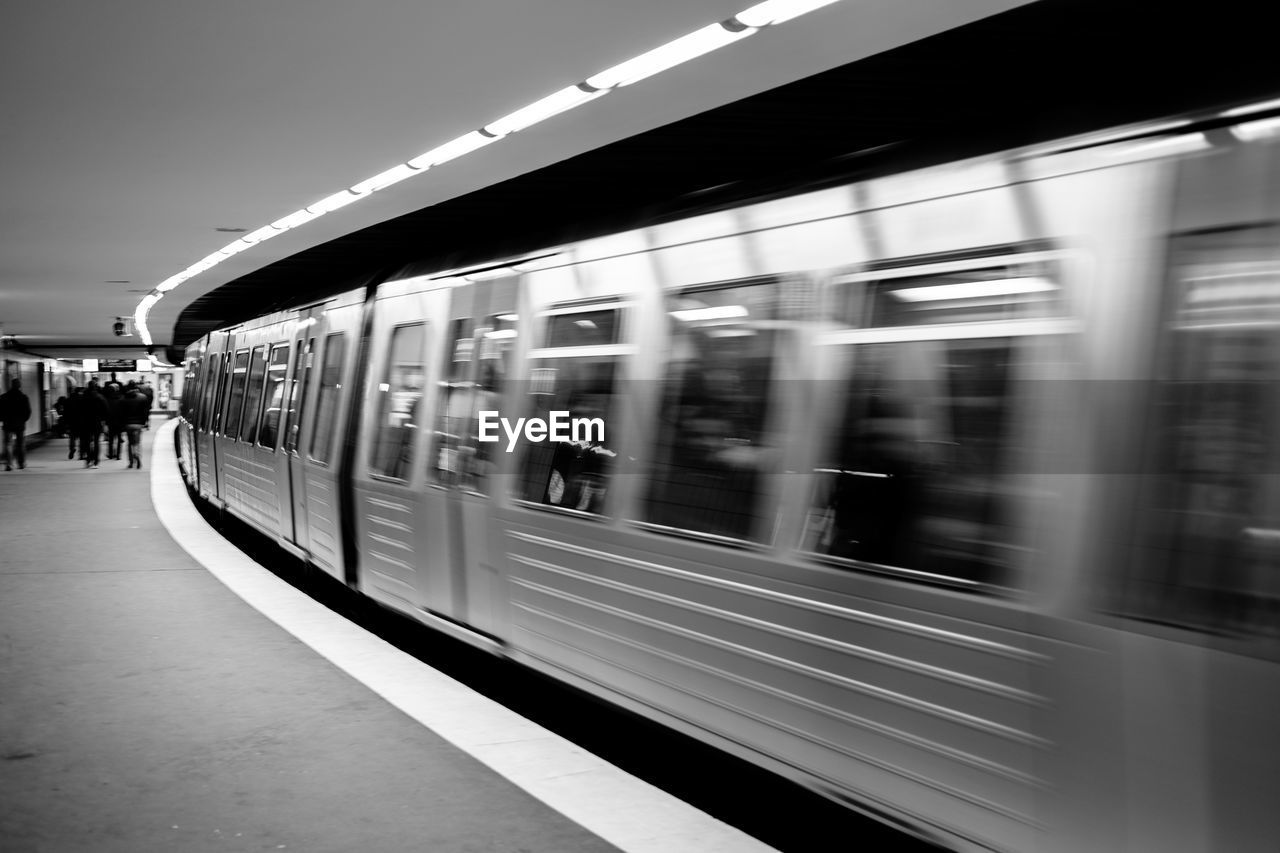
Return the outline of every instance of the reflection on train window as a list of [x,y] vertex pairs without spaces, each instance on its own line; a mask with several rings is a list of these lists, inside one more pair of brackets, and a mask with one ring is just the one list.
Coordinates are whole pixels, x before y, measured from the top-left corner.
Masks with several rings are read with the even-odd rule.
[[279,425],[284,400],[290,347],[286,344],[280,344],[273,347],[267,372],[264,398],[266,402],[262,423],[257,440],[259,445],[274,451],[277,443]]
[[245,393],[245,388],[248,372],[249,353],[247,349],[236,352],[232,372],[231,387],[226,410],[223,435],[234,438],[238,435]]
[[1280,282],[1280,228],[1270,227],[1183,236],[1172,240],[1169,296],[1174,303],[1164,341],[1163,374],[1156,393],[1154,469],[1144,501],[1144,553],[1124,591],[1122,607],[1132,617],[1218,633],[1276,635],[1280,628],[1280,476]]
[[372,474],[407,481],[411,469],[413,447],[422,418],[421,407],[425,384],[423,356],[426,328],[422,323],[396,326],[391,336],[383,379],[377,387],[379,398],[371,466]]
[[1016,350],[1013,338],[991,338],[974,340],[915,340],[865,344],[844,349],[846,384],[840,389],[844,407],[817,467],[816,488],[803,545],[806,550],[845,559],[979,583],[1006,584],[1015,566],[1007,458],[1011,424],[1011,361]]
[[301,422],[300,416],[305,400],[305,391],[311,375],[312,361],[315,348],[315,337],[308,339],[303,349],[295,361],[293,375],[288,392],[288,406],[286,411],[284,428],[285,432],[284,448],[286,452],[296,453]]
[[265,375],[265,346],[257,346],[252,351],[248,382],[246,389],[244,411],[239,436],[239,440],[252,444],[255,440]]
[[653,461],[642,520],[669,528],[747,540],[769,538],[773,527],[763,523],[761,500],[766,478],[773,468],[775,440],[765,433],[777,332],[779,284],[769,283],[684,292],[667,297],[666,306],[672,333]]
[[[605,429],[596,430],[582,429],[568,441],[522,442],[519,496],[525,500],[593,514],[602,514],[616,453],[608,446],[615,442],[617,426],[613,418],[615,385],[621,353],[616,347],[602,352],[597,348],[610,345],[617,337],[619,309],[553,315],[548,321],[548,343],[555,342],[553,354],[531,356],[528,417],[550,422],[551,412],[567,412],[569,420],[598,421]],[[583,348],[583,354],[572,354],[571,348]]]
[[180,405],[182,417],[189,423],[193,424],[200,379],[201,375],[199,362],[193,359],[188,365],[184,379],[182,395]]
[[517,336],[515,314],[505,312],[488,316],[479,328],[467,331],[467,344],[454,344],[451,349],[457,359],[460,352],[465,351],[468,357],[476,355],[475,380],[471,382],[470,362],[455,361],[454,370],[447,382],[443,382],[434,477],[439,482],[482,494],[488,491],[487,482],[494,462],[495,444],[477,441],[480,411],[497,411]]
[[220,358],[218,354],[210,354],[205,360],[204,374],[205,378],[201,394],[199,417],[199,426],[201,430],[208,430],[212,421],[213,404],[219,371]]
[[323,365],[318,392],[318,397],[312,428],[310,458],[316,462],[325,463],[329,461],[334,441],[334,429],[341,389],[342,370],[345,352],[345,335],[341,333],[332,333],[325,338]]

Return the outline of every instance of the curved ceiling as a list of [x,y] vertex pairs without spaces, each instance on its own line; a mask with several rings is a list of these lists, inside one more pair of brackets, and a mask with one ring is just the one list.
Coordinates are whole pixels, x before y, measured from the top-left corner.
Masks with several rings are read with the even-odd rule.
[[[141,348],[137,338],[115,338],[110,329],[116,316],[132,316],[140,299],[161,281],[236,239],[239,229],[250,231],[612,65],[751,6],[750,0],[548,0],[533,4],[480,0],[449,4],[402,0],[227,0],[218,4],[177,4],[153,0],[46,0],[6,6],[0,41],[0,331],[26,350],[52,356],[81,357]],[[185,283],[156,306],[149,322],[157,346],[169,344],[178,314],[200,296],[303,250],[708,110],[1020,5],[1026,0],[841,0],[531,128],[250,249]]]

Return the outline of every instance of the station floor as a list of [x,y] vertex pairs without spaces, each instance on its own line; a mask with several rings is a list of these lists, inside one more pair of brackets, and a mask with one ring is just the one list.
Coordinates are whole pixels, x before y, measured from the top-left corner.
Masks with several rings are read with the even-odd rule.
[[173,421],[155,420],[144,436],[144,469],[104,458],[96,470],[68,458],[64,439],[30,450],[26,469],[0,473],[0,850],[7,851],[493,851],[571,853],[578,851],[765,851],[771,848],[612,766],[448,678],[327,610],[249,560],[205,524],[186,496],[173,455]]

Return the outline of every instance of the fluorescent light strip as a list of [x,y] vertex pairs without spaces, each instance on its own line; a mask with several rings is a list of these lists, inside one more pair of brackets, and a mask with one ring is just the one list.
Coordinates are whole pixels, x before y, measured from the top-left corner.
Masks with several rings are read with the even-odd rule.
[[613,89],[629,85],[742,39],[757,31],[751,28],[735,31],[730,30],[721,23],[714,23],[590,77],[585,82],[594,89]]
[[836,2],[836,0],[767,0],[733,16],[737,21],[749,27],[758,28],[782,23],[809,12]]
[[521,130],[601,96],[608,90],[595,91],[583,88],[583,83],[567,87],[507,115],[484,127],[483,131],[496,137],[502,137]]
[[1227,110],[1221,114],[1225,117],[1233,117],[1240,116],[1275,108],[1280,108],[1280,99],[1276,99],[1248,105]]
[[968,282],[893,290],[888,293],[901,301],[914,302],[968,299],[982,297],[1033,293],[1057,290],[1055,285],[1041,278],[1012,278],[972,282]]
[[246,249],[438,165],[467,154],[511,134],[593,100],[610,91],[634,83],[739,40],[767,26],[779,24],[839,0],[765,0],[720,23],[711,24],[588,78],[584,83],[569,86],[517,110],[479,129],[461,136],[280,219],[247,235],[164,281],[140,302],[135,312],[135,326],[146,347],[153,343],[145,319],[150,309],[165,294],[189,278]]

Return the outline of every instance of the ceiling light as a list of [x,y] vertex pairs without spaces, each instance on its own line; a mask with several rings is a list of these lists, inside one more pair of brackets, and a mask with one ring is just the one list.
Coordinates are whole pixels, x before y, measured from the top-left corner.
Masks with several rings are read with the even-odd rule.
[[242,240],[237,240],[232,243],[225,246],[219,252],[228,257],[232,256],[249,248],[253,245]]
[[784,22],[837,1],[835,0],[766,0],[735,15],[736,20],[749,27],[758,28]]
[[702,28],[588,78],[585,83],[596,89],[611,89],[631,84],[734,42],[753,33],[754,29],[731,31],[719,22]]
[[951,300],[1043,292],[1057,290],[1056,285],[1041,278],[1029,277],[968,282],[894,290],[888,292],[901,301],[912,302]]
[[594,91],[583,88],[581,83],[560,90],[509,114],[484,127],[486,132],[499,137],[518,131],[599,97],[605,91]]
[[313,212],[306,208],[294,212],[271,223],[271,227],[281,231],[285,231],[297,227],[318,217],[320,214]]
[[188,279],[190,277],[180,273],[165,280],[156,286],[155,290],[161,293],[165,293],[175,288]]
[[341,208],[359,199],[361,197],[349,190],[343,190],[311,205],[307,209],[318,214],[325,214]]
[[413,176],[421,173],[425,167],[402,163],[372,177],[352,186],[349,191],[357,196],[380,190]]
[[464,155],[494,141],[498,138],[476,130],[441,145],[413,159],[409,160],[407,165],[416,169],[423,169],[440,164]]
[[270,225],[266,225],[240,238],[245,242],[251,245],[259,243],[277,235],[282,232]]

